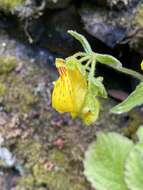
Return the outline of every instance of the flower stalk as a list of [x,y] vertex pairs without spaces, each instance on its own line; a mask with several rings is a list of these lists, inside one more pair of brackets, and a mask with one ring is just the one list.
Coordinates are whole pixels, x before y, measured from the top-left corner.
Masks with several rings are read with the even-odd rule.
[[[78,33],[71,30],[67,32],[70,34],[81,43],[81,44],[86,52],[79,52],[74,54],[74,55],[67,58],[65,60],[61,59],[56,59],[56,66],[59,72],[59,77],[57,81],[55,81],[54,87],[52,95],[52,105],[54,109],[61,113],[67,112],[71,114],[72,118],[80,117],[85,124],[90,125],[98,119],[100,108],[100,103],[97,97],[107,98],[107,92],[104,86],[103,81],[103,77],[99,76],[95,77],[96,67],[97,63],[103,64],[110,67],[115,70],[120,72],[131,76],[143,82],[143,75],[137,72],[127,68],[123,67],[121,62],[117,59],[111,55],[101,54],[93,52],[91,47],[85,37]],[[143,62],[140,67],[143,69]],[[142,84],[141,87],[142,90]]]

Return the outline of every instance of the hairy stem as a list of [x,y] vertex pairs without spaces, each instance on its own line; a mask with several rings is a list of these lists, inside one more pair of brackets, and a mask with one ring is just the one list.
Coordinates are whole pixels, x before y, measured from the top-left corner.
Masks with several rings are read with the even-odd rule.
[[143,82],[143,75],[133,70],[123,67],[119,67],[109,66],[116,70],[123,73],[134,77],[135,78],[136,78],[141,81]]

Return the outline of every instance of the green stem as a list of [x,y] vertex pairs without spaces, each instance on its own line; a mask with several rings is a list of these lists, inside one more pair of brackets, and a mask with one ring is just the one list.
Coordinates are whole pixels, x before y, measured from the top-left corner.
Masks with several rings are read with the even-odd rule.
[[96,63],[96,59],[94,58],[92,58],[91,67],[91,72],[90,73],[93,78],[95,74]]
[[91,60],[89,59],[85,66],[85,69],[88,68],[91,63]]
[[143,75],[133,70],[123,67],[115,67],[110,65],[112,68],[118,71],[123,73],[134,77],[143,82]]
[[83,57],[87,55],[87,53],[83,52],[78,52],[79,53],[76,53],[73,55],[75,58],[79,57]]
[[89,57],[88,55],[84,57],[80,59],[79,60],[80,64],[81,63],[90,59],[90,55]]

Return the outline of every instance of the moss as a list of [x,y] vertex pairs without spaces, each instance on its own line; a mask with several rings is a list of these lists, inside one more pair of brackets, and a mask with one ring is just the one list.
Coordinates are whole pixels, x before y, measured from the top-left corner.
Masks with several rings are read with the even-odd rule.
[[143,27],[143,4],[139,5],[135,14],[135,16],[133,20],[133,24],[134,24],[139,27]]
[[56,165],[59,169],[63,170],[63,166],[65,170],[68,166],[68,159],[66,155],[62,152],[58,150],[54,149],[56,150],[52,150],[49,154],[49,155],[48,159],[52,161],[53,164],[57,164]]
[[15,69],[17,61],[15,57],[11,56],[3,56],[5,57],[0,57],[0,74],[3,74],[8,73]]
[[[51,190],[55,189],[56,190],[82,190],[86,188],[87,186],[85,183],[84,179],[74,175],[71,173],[75,171],[73,167],[72,169],[69,163],[69,159],[66,154],[58,150],[52,150],[47,154],[41,145],[38,144],[32,140],[31,140],[23,145],[23,142],[20,143],[18,147],[17,147],[20,152],[21,158],[27,161],[26,166],[25,164],[26,172],[28,167],[29,169],[29,174],[24,176],[19,179],[16,190],[22,190],[20,189],[29,190],[39,190],[43,188]],[[53,166],[50,170],[47,166],[47,163],[51,163]],[[42,157],[43,161],[42,163],[41,159]]]
[[[35,104],[38,100],[33,91],[32,90],[31,86],[24,81],[24,79],[14,73],[9,75],[4,75],[0,76],[0,91],[2,91],[4,108],[7,112],[11,112],[12,110],[16,110],[20,112],[20,113],[24,112],[25,113],[31,110],[31,106]],[[8,88],[3,88],[6,86]]]
[[65,172],[64,171],[48,172],[44,171],[42,168],[38,167],[35,169],[39,172],[37,173],[39,177],[40,178],[36,178],[36,181],[37,185],[43,184],[47,185],[48,188],[49,186],[49,190],[54,190],[52,189],[59,190],[81,190],[85,187],[81,186],[83,188],[79,188],[77,187],[81,185],[79,185],[75,184],[73,180],[73,183],[72,180],[69,175]]
[[[2,96],[1,98],[3,102],[4,108],[5,111],[10,112],[13,110],[17,111],[21,113],[25,113],[29,112],[32,108],[32,107],[38,100],[37,96],[34,93],[34,88],[32,88],[32,78],[34,74],[33,74],[37,68],[36,68],[33,66],[30,71],[21,75],[21,73],[16,73],[11,71],[14,71],[17,65],[17,61],[15,57],[11,56],[2,56],[4,57],[0,57],[0,95]],[[31,84],[30,82],[31,80]]]
[[72,174],[72,169],[75,170],[69,166],[69,159],[65,154],[58,150],[53,150],[53,151],[49,153],[48,161],[52,163],[53,164],[53,168],[49,172],[47,169],[44,165],[37,163],[33,168],[33,173],[35,180],[37,184],[38,185],[45,184],[48,188],[49,186],[49,190],[54,190],[52,189],[61,190],[83,190],[85,187],[85,185],[83,181],[77,180],[78,177],[73,177]]
[[[33,166],[32,171],[34,177],[37,185],[45,184],[49,186],[52,185],[52,180],[56,178],[58,177],[56,176],[61,176],[65,174],[63,173],[67,167],[67,161],[65,155],[61,152],[57,150],[54,151],[49,153],[48,160],[53,166],[52,171],[48,171],[48,167],[47,169],[46,164],[38,163],[38,162]],[[66,174],[65,175],[66,177]]]
[[26,177],[19,178],[21,179],[18,181],[18,184],[16,190],[21,190],[21,187],[24,187],[24,190],[25,190],[29,189],[27,190],[32,189],[30,190],[34,189],[30,187],[32,187],[34,183],[34,179],[32,175],[29,175]]
[[1,96],[6,94],[7,90],[6,86],[2,83],[0,83],[0,94]]
[[141,113],[136,112],[136,110],[134,110],[129,113],[129,118],[130,118],[128,122],[128,126],[127,127],[123,129],[124,134],[129,137],[134,139],[136,135],[136,132],[139,126],[142,125],[143,121],[143,118]]
[[37,140],[29,139],[25,140],[20,140],[17,144],[15,153],[20,160],[23,159],[21,160],[25,160],[27,161],[25,165],[26,170],[27,169],[31,169],[32,166],[39,161],[40,157],[43,153],[42,147],[41,143]]
[[19,88],[17,92],[18,92],[19,98],[20,99],[19,103],[19,107],[22,112],[28,112],[28,111],[30,107],[30,105],[32,105],[37,102],[37,98],[36,97],[29,88],[25,86],[26,87],[22,86],[22,88]]
[[22,2],[23,4],[25,0],[0,0],[0,7],[3,9],[12,9],[17,6],[22,4]]

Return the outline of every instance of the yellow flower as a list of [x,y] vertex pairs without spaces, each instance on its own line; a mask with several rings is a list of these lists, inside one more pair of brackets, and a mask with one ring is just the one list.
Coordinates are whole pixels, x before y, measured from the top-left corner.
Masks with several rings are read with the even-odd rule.
[[141,68],[143,71],[143,60],[141,63]]
[[77,59],[73,59],[73,68],[70,68],[66,66],[65,60],[61,59],[56,59],[56,66],[59,72],[60,76],[57,81],[55,81],[54,87],[52,95],[52,107],[56,109],[57,111],[62,113],[64,112],[68,112],[73,116],[71,117],[76,117],[80,112],[82,108],[87,90],[87,82],[85,76],[81,73],[76,64],[78,61]]
[[58,70],[60,75],[57,81],[55,81],[52,96],[52,107],[56,110],[61,113],[65,113],[66,112],[70,113],[73,118],[79,116],[86,125],[89,125],[97,120],[99,113],[100,105],[94,94],[89,90],[88,85],[87,79],[84,74],[80,73],[82,69],[79,69],[79,63],[77,59],[73,57],[69,57],[66,61],[62,59],[56,59],[56,66]]

